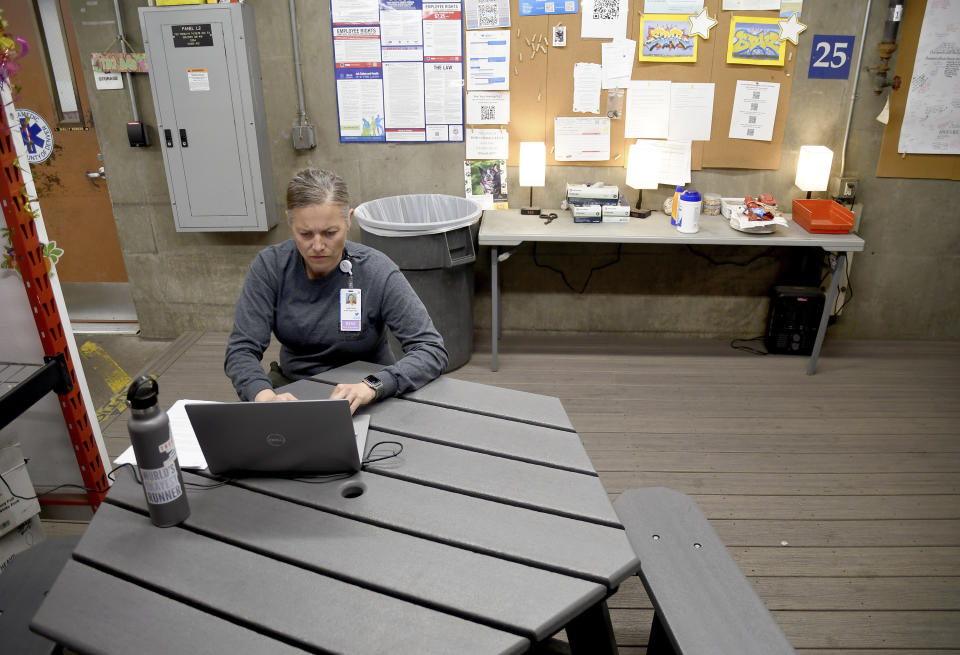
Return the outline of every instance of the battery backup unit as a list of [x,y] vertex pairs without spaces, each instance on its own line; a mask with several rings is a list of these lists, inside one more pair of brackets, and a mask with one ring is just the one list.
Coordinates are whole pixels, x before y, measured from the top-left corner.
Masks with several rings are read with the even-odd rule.
[[776,354],[810,355],[813,349],[825,301],[824,293],[817,287],[783,286],[775,286],[772,290],[767,328],[764,342],[768,352]]
[[277,223],[277,210],[274,195],[252,4],[231,3],[219,5],[140,7],[139,16],[150,71],[149,76],[158,125],[158,144],[161,148],[177,231],[266,231]]

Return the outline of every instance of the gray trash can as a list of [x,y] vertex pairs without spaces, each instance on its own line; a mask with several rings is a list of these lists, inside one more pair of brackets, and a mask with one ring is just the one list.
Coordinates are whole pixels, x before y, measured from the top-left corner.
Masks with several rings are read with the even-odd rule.
[[[469,360],[472,352],[473,337],[474,264],[476,257],[476,243],[481,210],[473,201],[453,196],[434,194],[411,194],[368,201],[355,208],[354,215],[361,229],[363,243],[383,252],[395,262],[425,305],[435,326],[442,336],[449,355],[448,372],[458,368]],[[398,357],[403,355],[399,345],[391,335],[391,346]]]

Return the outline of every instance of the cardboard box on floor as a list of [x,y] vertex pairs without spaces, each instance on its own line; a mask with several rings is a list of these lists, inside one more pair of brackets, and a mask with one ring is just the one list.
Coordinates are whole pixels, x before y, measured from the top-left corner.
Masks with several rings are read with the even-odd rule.
[[37,498],[30,498],[36,495],[28,474],[23,456],[18,444],[12,444],[0,448],[0,473],[3,477],[4,484],[0,484],[0,536],[4,535],[21,525],[40,512],[40,506]]

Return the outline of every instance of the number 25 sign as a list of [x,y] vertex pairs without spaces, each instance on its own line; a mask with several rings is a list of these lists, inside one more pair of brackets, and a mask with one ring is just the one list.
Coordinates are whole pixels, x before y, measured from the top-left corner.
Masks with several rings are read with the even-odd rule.
[[814,35],[812,42],[808,78],[835,79],[845,79],[849,77],[855,37],[842,35]]

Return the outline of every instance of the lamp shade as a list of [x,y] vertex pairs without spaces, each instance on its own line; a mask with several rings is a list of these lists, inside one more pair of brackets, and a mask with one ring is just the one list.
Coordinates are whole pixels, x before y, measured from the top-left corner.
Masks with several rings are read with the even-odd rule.
[[545,142],[521,142],[520,146],[519,169],[519,186],[540,187],[545,186]]
[[625,181],[628,186],[635,189],[654,189],[658,188],[661,153],[660,149],[649,144],[635,143],[629,147],[627,167]]
[[833,151],[824,146],[802,146],[798,158],[795,185],[804,191],[822,191],[827,190],[832,163]]

